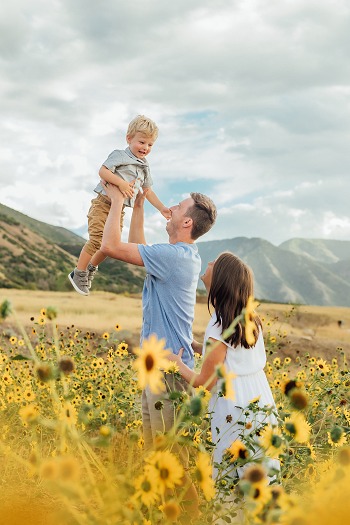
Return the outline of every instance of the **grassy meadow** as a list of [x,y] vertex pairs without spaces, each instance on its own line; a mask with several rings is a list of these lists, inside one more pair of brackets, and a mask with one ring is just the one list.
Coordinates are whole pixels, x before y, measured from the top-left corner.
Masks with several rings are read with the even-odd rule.
[[[61,292],[0,289],[0,303],[6,298],[10,301],[20,322],[25,326],[30,325],[30,318],[35,315],[44,307],[52,306],[57,309],[58,316],[57,320],[60,326],[75,326],[81,329],[103,332],[113,330],[115,324],[121,325],[122,335],[137,345],[142,322],[142,304],[140,295],[120,295],[104,292],[94,292],[88,297],[81,296],[74,292]],[[309,352],[324,357],[331,357],[336,347],[342,347],[350,359],[350,308],[340,307],[300,306],[294,306],[283,304],[262,303],[258,308],[258,312],[263,321],[265,334],[277,335],[282,332],[287,333],[288,337],[280,346],[283,352],[288,354],[297,350]],[[203,337],[209,316],[205,297],[200,296],[196,305],[193,329],[194,336],[200,341]],[[342,321],[341,327],[338,326],[338,321]]]
[[[0,499],[1,522],[10,525],[153,525],[173,523],[214,524],[235,523],[238,515],[244,524],[331,525],[345,523],[350,513],[350,419],[349,396],[350,309],[260,304],[258,311],[263,320],[268,361],[266,373],[278,408],[260,406],[258,397],[241,411],[241,437],[232,444],[221,464],[216,482],[211,477],[214,444],[210,433],[209,392],[204,388],[195,389],[191,396],[183,392],[171,391],[176,417],[173,432],[158,436],[154,453],[144,455],[140,401],[141,388],[148,384],[154,390],[159,383],[159,367],[164,367],[162,344],[156,340],[146,342],[141,352],[136,349],[142,318],[141,298],[97,292],[86,298],[74,293],[0,290],[0,305],[7,299],[15,312],[0,321],[0,420],[2,431],[0,439],[1,482]],[[194,331],[196,338],[201,340],[208,318],[206,303],[201,299],[196,305]],[[198,490],[200,509],[198,513],[185,495],[192,483]],[[190,453],[189,467],[185,471],[175,452],[186,446]],[[226,387],[230,378],[221,369],[222,395],[232,395]],[[169,386],[178,375],[173,366],[164,374]],[[278,424],[268,426],[263,419],[273,411]],[[271,468],[271,459],[280,459],[280,471]],[[236,475],[241,466],[245,469],[242,478]],[[201,358],[197,355],[196,366],[201,367]],[[159,392],[161,410],[163,393]]]

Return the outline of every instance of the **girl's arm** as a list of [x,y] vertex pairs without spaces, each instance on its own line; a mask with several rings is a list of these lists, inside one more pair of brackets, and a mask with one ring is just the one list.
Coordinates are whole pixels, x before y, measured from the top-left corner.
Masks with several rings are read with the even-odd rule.
[[199,354],[202,355],[203,347],[203,345],[197,341],[195,340],[193,340],[191,345],[194,352]]
[[203,386],[209,390],[214,386],[218,379],[215,370],[216,366],[223,363],[225,359],[227,350],[227,346],[220,341],[210,338],[209,340],[211,344],[208,348],[206,352],[202,367],[199,373],[195,372],[182,362],[181,358],[183,350],[178,355],[171,354],[168,358],[172,361],[174,361],[178,364],[180,373],[183,378],[194,387]]

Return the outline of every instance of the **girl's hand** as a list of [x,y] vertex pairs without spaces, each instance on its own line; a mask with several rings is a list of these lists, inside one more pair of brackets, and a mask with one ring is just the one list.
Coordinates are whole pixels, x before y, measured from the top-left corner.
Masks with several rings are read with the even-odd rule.
[[167,359],[173,362],[179,363],[178,364],[182,362],[182,357],[184,349],[182,347],[177,355],[172,353],[170,353],[167,357]]

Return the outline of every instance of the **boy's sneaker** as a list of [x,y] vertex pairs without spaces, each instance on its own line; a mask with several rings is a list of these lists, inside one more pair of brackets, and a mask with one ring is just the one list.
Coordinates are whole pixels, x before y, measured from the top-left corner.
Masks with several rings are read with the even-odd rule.
[[90,263],[89,263],[87,268],[88,272],[88,289],[92,288],[91,287],[92,282],[98,270],[98,266],[95,266]]
[[89,295],[88,280],[88,270],[78,270],[76,267],[68,276],[69,279],[72,285],[77,292],[83,295]]

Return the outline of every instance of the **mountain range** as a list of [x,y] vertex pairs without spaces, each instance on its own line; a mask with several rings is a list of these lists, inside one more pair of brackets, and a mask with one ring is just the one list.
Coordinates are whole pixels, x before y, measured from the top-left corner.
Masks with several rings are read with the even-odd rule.
[[[255,278],[255,297],[261,300],[275,302],[350,307],[350,241],[294,238],[276,246],[261,238],[236,237],[236,238],[197,243],[202,260],[202,270],[204,271],[208,262],[215,259],[222,251],[230,251],[236,254],[252,268]],[[66,274],[74,268],[78,256],[85,241],[82,237],[64,228],[53,226],[36,220],[6,206],[0,204],[0,288],[14,288],[56,290],[72,290]],[[106,290],[117,293],[136,293],[141,291],[145,274],[145,269],[114,260],[108,259],[101,265],[94,283],[94,289]],[[203,286],[199,280],[199,290]]]
[[241,258],[253,271],[255,279],[255,296],[261,300],[276,302],[331,306],[350,306],[350,241],[345,241],[318,239],[305,239],[295,238],[276,246],[267,241],[260,238],[254,238],[236,237],[238,238],[198,243],[199,252],[202,259],[202,266],[204,270],[209,260],[213,260],[221,253],[225,251],[231,251]]

